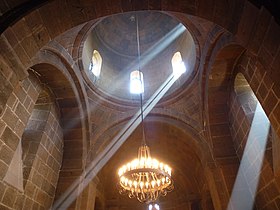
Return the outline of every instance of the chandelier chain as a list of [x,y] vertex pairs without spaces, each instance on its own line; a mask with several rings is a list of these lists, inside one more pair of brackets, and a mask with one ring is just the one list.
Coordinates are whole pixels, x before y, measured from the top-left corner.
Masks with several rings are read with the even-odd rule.
[[[138,59],[138,69],[141,73],[141,57],[140,44],[139,27],[138,17],[139,16],[135,15],[136,21],[136,31],[137,43]],[[141,118],[142,134],[142,145],[146,145],[145,132],[143,110],[143,94],[141,91],[139,95],[140,96],[140,100],[141,114]],[[140,78],[141,84],[143,87],[143,81],[141,77]]]
[[[174,188],[173,181],[171,177],[171,173],[172,169],[166,164],[155,159],[151,157],[150,150],[146,143],[145,135],[144,122],[143,99],[143,94],[144,93],[140,92],[141,123],[142,133],[142,144],[138,150],[138,158],[131,161],[121,167],[118,172],[119,178],[119,192],[122,194],[127,194],[130,199],[135,197],[138,201],[148,203],[156,201],[160,196],[164,196]],[[138,56],[138,61],[139,75],[143,72],[140,71],[141,65],[140,42],[139,33],[138,16],[136,16],[136,25]],[[143,80],[142,76],[139,76],[140,78],[141,85],[143,85]]]

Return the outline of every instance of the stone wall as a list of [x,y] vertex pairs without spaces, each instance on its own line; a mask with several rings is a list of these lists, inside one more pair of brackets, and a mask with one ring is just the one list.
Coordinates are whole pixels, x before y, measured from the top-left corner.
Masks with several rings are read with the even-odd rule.
[[61,166],[63,150],[63,139],[62,130],[59,124],[59,118],[58,113],[53,102],[44,100],[46,95],[41,86],[39,81],[32,75],[16,85],[13,91],[9,96],[1,117],[0,164],[1,162],[0,193],[0,209],[48,209],[52,204],[54,198],[59,172]]
[[24,133],[22,141],[23,145],[23,159],[25,191],[25,196],[31,199],[33,207],[44,209],[48,209],[52,204],[55,194],[57,183],[62,162],[63,146],[63,139],[62,130],[59,124],[58,118],[54,104],[39,104],[41,105],[36,105],[33,111],[27,127]]
[[[229,116],[230,116],[230,127],[233,138],[234,146],[241,163],[239,169],[240,174],[238,175],[240,185],[236,188],[247,202],[256,196],[256,202],[255,204],[257,209],[279,209],[280,207],[279,202],[280,194],[279,177],[273,172],[273,159],[272,152],[273,148],[272,146],[274,141],[279,141],[272,126],[265,134],[265,126],[261,120],[257,122],[253,119],[261,113],[257,113],[256,109],[259,103],[248,83],[244,76],[238,73],[236,80],[234,89],[231,93],[230,104],[231,104]],[[261,142],[262,140],[266,141],[266,147],[262,149]],[[254,192],[254,186],[256,180],[257,186],[256,195]],[[263,149],[265,150],[263,156],[262,153]],[[261,114],[266,115],[263,111]],[[266,139],[262,139],[265,135]],[[252,136],[252,129],[254,133]],[[259,167],[258,164],[262,164]]]

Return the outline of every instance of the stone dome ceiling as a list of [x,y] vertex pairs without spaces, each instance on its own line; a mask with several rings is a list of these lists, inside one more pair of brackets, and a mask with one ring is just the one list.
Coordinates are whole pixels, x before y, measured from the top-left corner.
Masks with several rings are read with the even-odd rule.
[[[145,88],[144,99],[150,98],[153,94],[167,79],[172,73],[171,59],[178,50],[180,52],[187,68],[187,72],[172,86],[167,95],[175,92],[188,81],[189,82],[195,73],[196,50],[193,38],[184,25],[174,18],[162,12],[140,11],[142,12],[132,12],[110,16],[100,20],[91,28],[84,43],[83,50],[83,65],[87,80],[92,88],[105,98],[120,102],[124,102],[129,103],[134,101],[135,97],[130,94],[129,89],[129,80],[130,72],[137,69],[139,65],[138,61],[136,23],[136,18],[138,19],[139,31],[140,53],[141,55],[140,68],[144,75],[144,80]],[[89,70],[90,61],[94,50],[98,51],[102,58],[101,73],[99,78],[96,78]]]
[[108,48],[114,52],[119,54],[123,56],[137,56],[137,33],[136,18],[138,19],[139,31],[139,37],[141,45],[141,50],[142,54],[149,50],[153,46],[154,46],[170,32],[179,24],[177,20],[163,13],[157,12],[139,12],[135,13],[127,13],[119,15],[115,15],[105,19],[100,22],[94,29],[95,34],[102,43]]

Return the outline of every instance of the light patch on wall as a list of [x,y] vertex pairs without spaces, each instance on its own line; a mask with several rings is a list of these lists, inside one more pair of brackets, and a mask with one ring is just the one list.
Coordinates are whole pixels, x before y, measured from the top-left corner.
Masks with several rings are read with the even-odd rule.
[[18,190],[23,191],[23,181],[22,162],[22,150],[21,143],[19,143],[12,159],[11,163],[5,176],[4,179],[5,182],[13,186],[18,189]]

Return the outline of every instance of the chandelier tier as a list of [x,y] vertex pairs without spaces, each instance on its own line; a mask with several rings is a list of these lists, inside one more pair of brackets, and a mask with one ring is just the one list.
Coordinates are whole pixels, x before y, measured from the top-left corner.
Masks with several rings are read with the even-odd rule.
[[168,165],[158,161],[158,160],[151,158],[149,146],[145,145],[141,145],[138,150],[138,158],[133,160],[126,164],[121,167],[118,172],[119,178],[119,185],[121,186],[120,193],[123,194],[127,193],[130,199],[136,197],[138,201],[148,203],[156,201],[159,196],[165,196],[168,192],[173,190],[173,182],[171,176],[171,169]]
[[[143,110],[142,93],[143,87],[142,87],[138,93],[140,94],[141,110],[141,116],[142,130],[143,136],[142,143],[138,150],[138,157],[119,168],[118,173],[119,179],[118,183],[119,189],[120,194],[127,194],[129,198],[135,198],[139,201],[145,203],[150,203],[155,201],[161,196],[165,196],[168,192],[172,191],[174,187],[172,178],[171,173],[172,169],[166,164],[155,159],[151,157],[150,150],[146,143],[145,138],[143,115]],[[140,56],[139,37],[138,24],[138,20],[136,17],[137,33],[138,55],[139,66],[139,70],[137,75],[139,75],[139,82],[143,85],[143,76],[140,70]],[[136,75],[135,73],[132,75]]]

